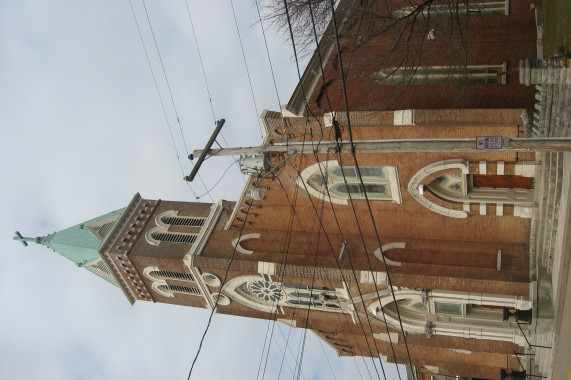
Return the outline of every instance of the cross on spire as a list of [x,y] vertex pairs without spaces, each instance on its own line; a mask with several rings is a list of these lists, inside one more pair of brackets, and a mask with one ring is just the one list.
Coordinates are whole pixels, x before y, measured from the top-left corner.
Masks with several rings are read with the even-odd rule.
[[28,243],[26,242],[33,242],[39,244],[43,243],[42,242],[42,237],[37,237],[33,238],[29,237],[23,237],[18,230],[17,232],[16,230],[14,238],[12,239],[22,242],[22,243],[24,246],[28,246]]

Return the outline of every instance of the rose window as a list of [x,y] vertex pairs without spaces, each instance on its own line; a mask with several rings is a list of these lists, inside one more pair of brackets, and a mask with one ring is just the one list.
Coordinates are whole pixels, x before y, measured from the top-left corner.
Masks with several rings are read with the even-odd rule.
[[268,302],[277,302],[284,297],[284,293],[277,284],[267,281],[258,280],[249,283],[248,286],[249,293],[253,296],[261,300]]

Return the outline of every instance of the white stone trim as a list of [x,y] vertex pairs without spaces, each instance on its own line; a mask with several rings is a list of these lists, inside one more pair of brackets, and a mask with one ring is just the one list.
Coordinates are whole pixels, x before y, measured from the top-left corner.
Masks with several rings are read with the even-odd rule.
[[[252,281],[266,281],[263,276],[255,275],[246,275],[233,278],[225,283],[221,292],[237,302],[253,309],[265,312],[276,312],[279,308],[286,307],[298,309],[307,309],[308,306],[301,304],[294,304],[287,302],[292,300],[292,294],[296,292],[286,287],[276,281],[274,284],[279,285],[283,292],[284,298],[273,303],[260,303],[241,294],[236,290],[242,283]],[[334,293],[340,308],[328,308],[317,306],[311,306],[311,311],[317,311],[341,313],[348,313],[352,315],[354,323],[356,317],[354,308],[350,301],[348,291],[345,283],[343,289],[335,288],[335,290],[325,291],[329,293]]]
[[276,312],[278,303],[272,304],[262,304],[251,300],[243,296],[236,292],[236,288],[244,282],[255,280],[259,280],[261,276],[253,275],[248,275],[244,276],[241,276],[231,279],[225,283],[221,292],[237,302],[242,304],[253,309],[265,312]]
[[218,306],[225,306],[230,305],[231,301],[230,298],[223,294],[217,293],[213,293],[212,296],[212,301]]
[[[386,252],[392,249],[399,248],[399,249],[403,249],[407,246],[405,242],[394,242],[382,246],[382,252]],[[397,266],[401,266],[402,264],[403,263],[391,260],[385,256],[385,260],[387,264],[388,265]],[[381,253],[381,249],[377,248],[374,252],[375,257],[381,261],[382,263],[383,261],[383,254]]]
[[382,272],[362,271],[360,273],[360,283],[365,284],[370,284],[385,285],[387,277],[386,272]]
[[496,216],[503,216],[504,214],[504,209],[503,204],[500,203],[496,205]]
[[151,245],[158,246],[160,245],[161,241],[157,240],[152,237],[152,234],[157,233],[167,233],[168,231],[165,227],[159,226],[158,226],[148,230],[145,234],[145,238],[147,242]]
[[339,166],[338,161],[334,160],[328,160],[330,161],[319,162],[309,166],[302,171],[296,182],[298,186],[305,190],[306,189],[309,194],[319,199],[328,201],[333,204],[348,205],[348,201],[345,199],[341,199],[331,196],[330,200],[326,193],[325,194],[315,189],[311,186],[307,182],[311,176],[317,173],[321,172],[326,173],[328,168],[331,167]]
[[[340,166],[337,160],[330,160],[328,161],[320,162],[310,165],[301,172],[296,182],[298,186],[305,190],[311,195],[317,198],[334,204],[347,205],[348,203],[348,197],[341,197],[331,192],[328,194],[313,188],[308,182],[309,178],[313,175],[319,173],[326,173],[329,168]],[[387,177],[381,181],[376,180],[368,181],[364,181],[367,183],[381,183],[389,186],[390,190],[390,196],[386,198],[368,198],[371,200],[391,200],[395,203],[402,204],[402,197],[398,172],[398,168],[395,166],[378,166],[382,167]],[[364,199],[361,197],[351,196],[353,200]],[[353,183],[357,183],[359,182],[351,181]]]
[[195,241],[187,254],[191,256],[200,255],[205,246],[217,223],[224,208],[222,199],[216,203],[211,206],[211,210]]
[[208,308],[211,310],[215,310],[215,301],[212,297],[212,294],[207,284],[205,283],[200,270],[192,265],[192,259],[186,261],[186,257],[193,258],[187,254],[183,260],[195,280],[195,283],[199,288]]
[[[163,222],[162,219],[166,217],[175,217],[183,219],[188,219],[203,220],[207,219],[205,217],[195,216],[180,216],[179,213],[181,211],[175,210],[167,210],[155,216],[155,224],[158,226],[163,227],[167,229],[171,227],[171,225]],[[200,228],[202,227],[196,226],[187,226],[185,227],[191,227]]]
[[533,207],[529,207],[522,205],[518,204],[514,205],[514,216],[518,216],[522,218],[532,218],[534,211]]
[[276,271],[275,272],[276,264],[272,262],[265,262],[259,261],[258,264],[258,272],[262,275],[267,275],[272,276],[270,275],[275,275]]
[[151,275],[151,272],[156,271],[160,271],[160,268],[156,266],[147,266],[143,271],[143,275],[152,281],[156,281],[159,282],[163,281],[164,283],[164,279],[158,278],[155,277]]
[[487,204],[485,203],[480,203],[479,208],[479,214],[482,215],[486,215],[487,213]]
[[171,292],[164,291],[159,288],[159,286],[164,285],[166,286],[167,285],[166,281],[158,282],[160,281],[154,281],[151,286],[153,290],[159,294],[164,296],[167,297],[174,297],[174,294]]
[[465,218],[468,216],[468,212],[446,208],[430,201],[418,192],[418,187],[426,177],[434,173],[447,169],[460,169],[463,174],[469,174],[469,170],[468,161],[461,159],[452,159],[435,162],[426,166],[417,172],[410,180],[408,186],[408,191],[415,200],[425,207],[437,213],[447,216],[457,218]]
[[212,273],[208,272],[205,272],[201,274],[202,280],[209,286],[214,287],[218,287],[221,285],[221,281],[219,277],[216,275]]
[[395,166],[383,166],[386,170],[391,190],[391,195],[393,203],[402,204],[402,197],[399,177],[398,172],[398,168]]
[[99,232],[95,230],[95,228],[103,226],[109,223],[113,223],[117,220],[118,220],[121,215],[122,214],[117,214],[90,224],[84,226],[86,229],[92,233],[94,237],[103,242],[104,238],[110,233],[113,226],[111,228],[107,233],[106,236],[101,236]]
[[498,161],[497,164],[497,175],[504,175],[505,171],[505,165],[504,161]]
[[324,113],[323,120],[324,118],[324,126],[329,128],[333,126],[333,121],[336,117],[337,112],[333,111],[334,112],[330,112]]
[[486,175],[487,173],[487,161],[480,161],[479,164],[479,174]]
[[231,242],[232,248],[234,248],[240,253],[249,255],[253,254],[253,251],[249,250],[247,250],[240,245],[241,242],[246,240],[253,239],[259,239],[260,237],[260,233],[251,233],[249,234],[243,235],[235,239]]
[[424,368],[433,373],[434,373],[438,374],[439,372],[439,367],[436,366],[424,365]]
[[373,334],[373,338],[386,342],[398,343],[399,339],[399,334],[395,332],[391,332],[387,333],[383,333]]
[[[525,343],[515,322],[502,320],[501,310],[488,309],[476,310],[467,314],[466,305],[471,304],[510,307],[522,310],[531,308],[531,301],[526,297],[477,293],[432,290],[428,292],[428,300],[425,304],[427,312],[420,312],[412,313],[401,309],[401,318],[403,327],[409,333],[425,334],[426,322],[430,322],[433,335],[442,335],[513,342],[520,345]],[[394,301],[390,289],[380,290],[378,299],[369,305],[367,309],[378,318],[383,319],[383,315],[388,325],[399,326],[399,319],[386,307]],[[402,288],[394,288],[395,299],[411,299],[412,303],[422,301],[427,295],[421,290]],[[463,305],[462,315],[456,315],[436,314],[435,310],[437,302],[459,304]],[[383,304],[384,314],[379,308]]]
[[468,350],[456,349],[451,348],[447,348],[447,350],[458,353],[463,354],[471,354],[472,352]]
[[393,123],[395,126],[410,125],[415,125],[415,110],[413,109],[409,109],[405,110],[395,110],[394,113],[393,119]]
[[536,167],[537,169],[536,163],[533,161],[523,161],[525,162],[520,162],[516,163],[515,168],[515,175],[517,175],[527,177],[534,177],[536,172]]
[[[116,282],[111,273],[111,271],[104,261],[100,257],[85,265],[83,267],[91,272],[100,276],[104,278],[110,282],[114,283]],[[101,269],[101,266],[105,266],[103,267],[107,269],[107,272]]]
[[156,215],[155,220],[155,224],[158,226],[163,227],[167,230],[170,226],[169,224],[163,223],[161,219],[164,217],[177,217],[179,212],[179,211],[172,210],[168,210]]

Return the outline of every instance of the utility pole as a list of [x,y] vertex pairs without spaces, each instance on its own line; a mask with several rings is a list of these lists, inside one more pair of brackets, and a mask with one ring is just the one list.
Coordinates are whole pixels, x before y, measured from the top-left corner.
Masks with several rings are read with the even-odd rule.
[[502,138],[501,147],[495,147],[486,149],[478,148],[476,143],[481,138],[445,139],[410,139],[366,141],[354,141],[352,145],[347,140],[339,143],[333,141],[311,142],[292,142],[285,144],[279,144],[253,147],[243,147],[197,150],[193,151],[194,156],[202,155],[211,156],[246,155],[253,155],[269,153],[302,154],[327,153],[352,153],[352,146],[355,153],[387,153],[410,152],[528,152],[562,152],[571,151],[571,138]]

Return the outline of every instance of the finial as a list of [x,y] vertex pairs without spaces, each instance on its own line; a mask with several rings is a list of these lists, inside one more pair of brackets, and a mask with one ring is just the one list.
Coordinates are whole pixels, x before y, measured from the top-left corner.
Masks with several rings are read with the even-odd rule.
[[14,238],[13,239],[21,242],[24,246],[28,246],[28,243],[26,242],[33,242],[39,244],[41,244],[41,237],[32,238],[28,237],[23,237],[18,230],[17,232],[16,230]]

